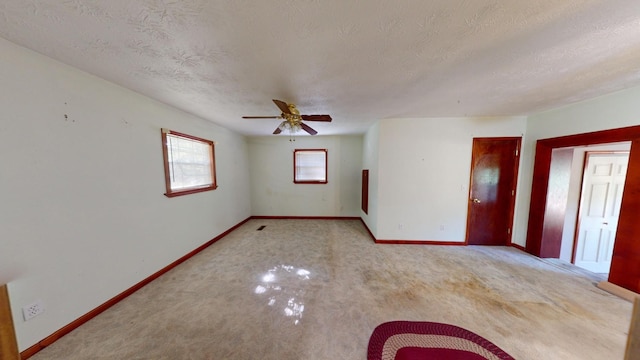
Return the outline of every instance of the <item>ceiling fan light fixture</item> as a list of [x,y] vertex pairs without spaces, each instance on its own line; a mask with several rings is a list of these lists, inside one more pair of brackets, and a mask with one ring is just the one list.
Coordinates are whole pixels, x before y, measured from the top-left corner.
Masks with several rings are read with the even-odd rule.
[[329,115],[301,115],[299,111],[294,104],[288,104],[284,101],[273,99],[273,101],[281,111],[280,116],[242,116],[246,119],[285,119],[278,126],[273,133],[274,135],[278,135],[284,130],[288,130],[291,135],[299,131],[303,130],[311,135],[316,135],[318,132],[306,124],[302,121],[314,121],[331,122],[332,120]]
[[292,134],[297,132],[301,130],[301,127],[299,123],[298,122],[290,121],[286,121],[284,127]]

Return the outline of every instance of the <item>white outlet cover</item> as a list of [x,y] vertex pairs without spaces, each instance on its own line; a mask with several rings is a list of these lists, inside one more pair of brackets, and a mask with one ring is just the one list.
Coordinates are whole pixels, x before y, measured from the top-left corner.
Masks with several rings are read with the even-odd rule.
[[45,309],[42,300],[39,299],[34,302],[30,304],[23,306],[22,309],[24,320],[27,321],[40,314],[45,311],[43,310]]

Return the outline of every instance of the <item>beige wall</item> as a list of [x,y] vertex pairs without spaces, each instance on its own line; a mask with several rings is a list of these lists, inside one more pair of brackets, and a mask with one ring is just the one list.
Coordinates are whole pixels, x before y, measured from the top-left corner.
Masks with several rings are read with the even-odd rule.
[[[0,110],[0,153],[2,157],[0,176],[0,230],[0,283],[8,282],[20,351],[24,350],[57,330],[250,216],[248,150],[244,137],[200,119],[0,39]],[[165,189],[160,130],[164,127],[216,141],[217,176],[219,188],[214,191],[169,199],[163,195]],[[20,308],[39,299],[45,304],[46,312],[26,322],[22,318]]]
[[[290,142],[286,136],[249,137],[249,148],[251,187],[251,201],[252,215],[263,216],[332,216],[350,217],[360,216],[360,177],[362,166],[363,137],[359,135],[349,136],[296,136],[294,142]],[[298,149],[328,149],[328,184],[293,184],[293,150]]]
[[392,119],[380,121],[378,153],[378,193],[377,197],[378,215],[376,238],[384,240],[417,240],[463,242],[465,240],[472,145],[473,137],[485,137],[522,136],[525,130],[525,117],[503,117],[501,118],[438,118]]

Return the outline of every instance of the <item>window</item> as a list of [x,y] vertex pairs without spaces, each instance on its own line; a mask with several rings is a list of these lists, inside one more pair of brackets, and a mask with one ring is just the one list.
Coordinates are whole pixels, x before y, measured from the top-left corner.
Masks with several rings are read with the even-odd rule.
[[327,149],[296,149],[294,152],[294,183],[313,184],[327,184]]
[[217,188],[216,182],[214,145],[213,141],[208,140],[172,131],[166,129],[162,129],[163,152],[166,187],[166,196],[172,197],[200,192],[213,190]]

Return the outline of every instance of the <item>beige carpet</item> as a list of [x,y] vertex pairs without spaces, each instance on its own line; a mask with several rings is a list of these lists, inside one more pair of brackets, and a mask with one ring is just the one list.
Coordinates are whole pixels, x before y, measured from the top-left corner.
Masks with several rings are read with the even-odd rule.
[[[374,245],[360,221],[292,220],[252,220],[225,238],[42,351],[31,359],[365,359],[369,337],[376,326],[386,321],[401,320],[441,322],[463,327],[491,341],[517,359],[623,359],[632,308],[631,304],[595,287],[590,278],[544,262],[513,248],[391,245]],[[255,231],[260,225],[267,225],[263,231]]]

